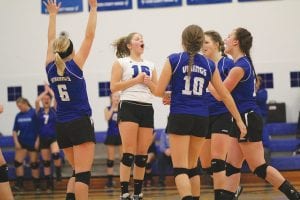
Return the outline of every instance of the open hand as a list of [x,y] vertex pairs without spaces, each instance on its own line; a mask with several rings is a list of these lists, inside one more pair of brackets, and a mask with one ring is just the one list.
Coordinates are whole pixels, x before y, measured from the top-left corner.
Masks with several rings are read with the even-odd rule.
[[56,0],[48,0],[47,2],[43,1],[43,4],[46,6],[49,13],[50,14],[57,14],[60,8],[61,4],[61,2],[57,4]]
[[89,0],[89,4],[91,8],[97,8],[97,0]]

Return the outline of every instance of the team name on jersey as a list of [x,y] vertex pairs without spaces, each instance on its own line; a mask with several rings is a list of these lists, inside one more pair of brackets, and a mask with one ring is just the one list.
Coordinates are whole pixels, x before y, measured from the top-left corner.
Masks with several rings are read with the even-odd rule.
[[[206,76],[207,74],[207,70],[202,67],[195,65],[193,65],[191,71],[193,72],[203,74],[201,75]],[[183,67],[182,70],[184,74],[187,73],[188,69],[188,65],[187,65]]]
[[33,120],[30,118],[20,118],[16,121],[21,122],[31,122]]
[[64,77],[55,77],[51,78],[51,83],[60,82],[71,81],[71,78],[68,76]]

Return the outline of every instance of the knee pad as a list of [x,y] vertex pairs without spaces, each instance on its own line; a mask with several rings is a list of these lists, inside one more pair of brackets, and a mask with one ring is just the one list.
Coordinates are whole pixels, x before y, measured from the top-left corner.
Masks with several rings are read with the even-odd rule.
[[31,170],[32,169],[38,169],[39,165],[38,166],[38,162],[34,162],[30,163]]
[[189,174],[189,170],[185,168],[173,168],[174,176],[176,179],[176,176],[183,174],[187,174],[188,175]]
[[191,178],[198,175],[200,176],[200,169],[197,165],[197,167],[190,169],[189,170],[188,174],[189,178]]
[[108,168],[112,168],[114,165],[114,161],[112,160],[107,159],[107,163],[106,164]]
[[54,160],[58,160],[60,158],[60,154],[58,153],[52,153],[52,159]]
[[254,170],[254,174],[259,177],[263,179],[265,179],[267,174],[267,169],[268,165],[265,163],[259,166]]
[[0,183],[8,182],[8,168],[7,164],[3,164],[5,165],[0,166]]
[[130,153],[123,153],[122,160],[121,159],[122,164],[123,164],[128,167],[131,167],[134,161],[134,155]]
[[43,162],[43,166],[46,167],[50,167],[51,165],[51,161],[49,160],[44,160]]
[[135,158],[134,162],[136,166],[143,168],[146,167],[146,166],[148,155],[136,155]]
[[218,159],[212,159],[211,164],[212,172],[215,173],[223,171],[226,169],[226,162],[224,160]]
[[85,172],[83,172],[77,173],[75,175],[75,182],[80,182],[85,184],[89,186],[90,182],[91,172],[89,171]]
[[152,167],[152,163],[150,162],[151,163],[146,163],[146,170],[150,170]]
[[16,160],[15,159],[14,164],[15,168],[17,168],[23,165],[23,163],[19,162]]
[[236,174],[241,172],[241,169],[234,166],[229,163],[226,163],[226,176],[232,176],[230,175]]
[[202,168],[203,171],[208,175],[212,175],[213,174],[212,169],[213,168],[210,167],[206,168]]

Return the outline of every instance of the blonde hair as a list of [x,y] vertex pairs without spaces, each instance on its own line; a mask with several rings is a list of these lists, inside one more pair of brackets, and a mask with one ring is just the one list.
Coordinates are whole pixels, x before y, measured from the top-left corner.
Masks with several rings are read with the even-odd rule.
[[113,42],[112,46],[115,47],[116,51],[116,54],[117,58],[122,58],[128,56],[130,56],[130,51],[127,46],[129,43],[130,45],[130,43],[132,39],[135,34],[139,34],[137,32],[133,32],[128,35],[120,38]]
[[64,70],[66,66],[64,61],[59,54],[61,52],[65,52],[68,48],[70,46],[71,42],[67,33],[65,32],[61,32],[58,38],[55,39],[53,43],[53,51],[55,54],[55,63],[58,69],[59,74],[62,75]]
[[31,104],[29,103],[28,99],[22,97],[18,97],[20,98],[17,98],[16,103],[19,104],[20,103],[25,104],[29,107],[32,108]]

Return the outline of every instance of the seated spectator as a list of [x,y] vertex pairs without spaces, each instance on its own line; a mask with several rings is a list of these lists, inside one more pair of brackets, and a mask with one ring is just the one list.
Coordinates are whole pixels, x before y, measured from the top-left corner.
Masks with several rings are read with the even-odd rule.
[[268,95],[267,90],[263,87],[262,82],[262,78],[261,76],[257,76],[256,81],[255,90],[256,88],[256,101],[259,109],[262,116],[262,117],[264,124],[266,123],[268,111],[267,103]]
[[158,186],[163,187],[165,186],[165,177],[168,171],[166,170],[171,169],[172,169],[172,164],[170,148],[169,141],[168,133],[167,135],[164,131],[160,136],[160,143],[159,148],[160,152],[158,155],[158,171],[159,179]]

